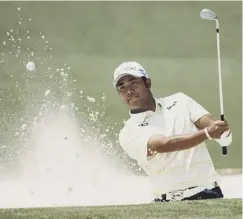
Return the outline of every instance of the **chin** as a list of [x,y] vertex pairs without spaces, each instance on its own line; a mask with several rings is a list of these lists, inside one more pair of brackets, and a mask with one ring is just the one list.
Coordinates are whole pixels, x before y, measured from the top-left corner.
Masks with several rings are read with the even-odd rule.
[[129,109],[132,110],[136,110],[141,108],[141,106],[140,105],[132,104],[128,104]]

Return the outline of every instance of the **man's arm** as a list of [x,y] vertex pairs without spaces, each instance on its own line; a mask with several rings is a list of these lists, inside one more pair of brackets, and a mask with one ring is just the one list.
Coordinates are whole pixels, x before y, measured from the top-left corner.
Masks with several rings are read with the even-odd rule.
[[[149,139],[147,147],[148,151],[147,155],[150,156],[155,152],[162,153],[167,152],[171,152],[185,150],[193,147],[203,142],[207,139],[206,131],[205,129],[199,131],[195,133],[185,135],[175,136],[168,137],[160,135],[154,135]],[[221,134],[226,131],[228,130],[228,126],[227,122],[223,121],[217,120],[207,127],[207,131],[211,138],[220,138]]]
[[222,134],[223,133],[229,130],[227,121],[215,120],[212,115],[199,104],[196,101],[182,93],[181,92],[181,96],[186,99],[188,106],[188,110],[191,120],[199,130],[197,133],[192,133],[192,134],[176,136],[168,137],[160,135],[153,136],[149,139],[148,146],[148,150],[147,155],[150,156],[155,152],[162,153],[166,152],[170,152],[184,150],[194,147],[208,139],[206,132],[207,129],[209,136],[213,139],[220,139]]
[[200,130],[201,130],[209,126],[214,122],[216,121],[213,117],[212,115],[208,114],[203,116],[195,122],[194,123],[195,126]]
[[[216,121],[213,117],[212,115],[208,114],[201,117],[201,118],[197,120],[194,124],[199,130],[205,129],[205,128],[210,126],[211,125]],[[230,136],[231,132],[230,129],[226,131],[229,131],[223,135],[223,138]],[[222,138],[222,136],[218,137],[221,138]],[[221,134],[222,135],[224,132],[221,133]],[[227,121],[226,122],[227,124]]]
[[185,150],[193,147],[203,142],[207,139],[207,137],[204,130],[200,130],[199,132],[191,134],[175,136],[167,137],[158,135],[154,136],[151,137],[148,143],[148,156],[150,156],[155,152],[162,153],[167,152],[171,152]]

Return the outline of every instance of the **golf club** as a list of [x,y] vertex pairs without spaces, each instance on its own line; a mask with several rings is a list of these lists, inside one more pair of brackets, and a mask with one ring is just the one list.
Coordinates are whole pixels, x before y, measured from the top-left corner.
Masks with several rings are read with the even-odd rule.
[[[217,15],[215,13],[208,9],[203,9],[200,14],[200,16],[202,19],[209,20],[215,20],[216,22],[216,32],[217,46],[218,64],[218,70],[219,88],[220,108],[221,120],[223,121],[225,120],[224,115],[223,99],[222,82],[221,66],[220,49],[219,31],[219,23]],[[227,155],[227,148],[226,146],[222,146],[222,153],[223,155]]]

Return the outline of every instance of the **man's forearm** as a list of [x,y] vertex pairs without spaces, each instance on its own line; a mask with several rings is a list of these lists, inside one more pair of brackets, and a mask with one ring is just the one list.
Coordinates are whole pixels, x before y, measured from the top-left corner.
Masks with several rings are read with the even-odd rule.
[[205,115],[199,119],[193,124],[200,130],[204,129],[206,127],[210,126],[215,120],[212,115],[209,114]]
[[167,152],[172,152],[176,151],[185,150],[193,147],[203,142],[207,139],[207,137],[204,130],[201,130],[195,133],[184,135],[168,137],[163,138],[158,146],[156,151],[160,153]]
[[213,121],[211,125],[195,133],[185,135],[171,136],[169,137],[161,135],[151,136],[148,143],[148,155],[150,155],[154,153],[155,152],[161,153],[179,151],[188,149],[198,145],[208,139],[217,139],[222,137],[222,133],[223,133],[229,130],[228,123],[225,121],[216,120],[218,121]]

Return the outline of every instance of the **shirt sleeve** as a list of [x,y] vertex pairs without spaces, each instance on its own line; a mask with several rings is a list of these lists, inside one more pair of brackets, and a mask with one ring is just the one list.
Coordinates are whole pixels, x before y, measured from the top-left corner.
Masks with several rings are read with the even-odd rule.
[[131,158],[136,160],[139,162],[146,162],[149,160],[147,156],[147,146],[150,138],[154,135],[162,135],[162,129],[154,127],[148,126],[144,127],[142,127],[135,129],[130,129],[126,127],[120,132],[119,137],[119,142],[122,147],[127,153]]
[[180,94],[186,99],[189,114],[190,118],[190,120],[194,123],[199,119],[204,116],[207,115],[211,114],[202,106],[190,97],[186,95],[183,93]]

